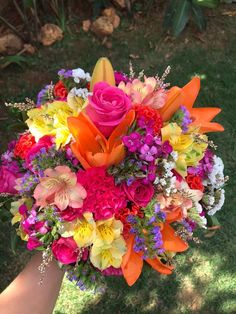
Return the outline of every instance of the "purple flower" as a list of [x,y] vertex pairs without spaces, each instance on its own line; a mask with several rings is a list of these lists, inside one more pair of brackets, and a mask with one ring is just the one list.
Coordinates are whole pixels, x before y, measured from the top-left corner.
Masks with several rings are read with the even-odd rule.
[[198,166],[196,167],[188,167],[188,172],[189,174],[198,175],[202,178],[206,178],[211,171],[212,171],[213,165],[213,157],[214,155],[212,151],[208,149],[205,152],[204,156],[200,161]]
[[128,149],[131,152],[135,152],[140,148],[141,144],[141,136],[138,132],[134,132],[129,135],[121,137],[124,144]]
[[182,111],[182,128],[185,133],[188,129],[188,126],[192,121],[190,114],[190,113],[185,106],[180,106],[179,110]]
[[47,85],[38,93],[37,98],[37,100],[36,105],[39,106],[42,104],[43,100],[45,97],[48,91],[51,86],[52,85]]
[[62,69],[58,71],[58,75],[60,76],[64,76],[62,77],[66,78],[72,77],[72,70],[68,70]]
[[173,151],[173,149],[169,142],[170,141],[165,141],[162,146],[162,152],[165,158]]
[[140,149],[140,158],[148,162],[150,162],[154,160],[155,160],[156,155],[158,151],[156,147],[154,146],[149,147],[147,144],[144,144]]
[[159,204],[155,204],[154,207],[154,213],[157,214],[160,212],[160,205]]

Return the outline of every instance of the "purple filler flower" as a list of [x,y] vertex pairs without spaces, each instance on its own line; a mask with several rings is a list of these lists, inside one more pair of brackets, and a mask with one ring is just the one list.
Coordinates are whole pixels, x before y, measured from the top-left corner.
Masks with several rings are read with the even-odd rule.
[[185,106],[180,106],[179,110],[181,110],[183,115],[182,120],[182,128],[185,133],[188,129],[188,126],[192,121],[190,114],[190,113]]
[[60,76],[64,76],[62,77],[66,78],[72,77],[72,70],[68,70],[62,69],[58,71],[58,75]]
[[39,106],[42,104],[43,100],[43,99],[46,95],[46,94],[48,91],[51,85],[47,85],[38,93],[37,98],[37,100],[36,105]]

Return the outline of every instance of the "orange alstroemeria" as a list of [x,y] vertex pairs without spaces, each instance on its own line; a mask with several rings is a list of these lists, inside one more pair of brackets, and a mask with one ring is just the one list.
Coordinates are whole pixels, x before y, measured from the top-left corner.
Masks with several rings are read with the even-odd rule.
[[191,117],[193,121],[191,125],[193,125],[200,128],[200,132],[204,133],[211,132],[215,132],[224,131],[224,128],[220,124],[215,122],[211,122],[214,117],[221,112],[221,108],[211,108],[213,107],[205,108],[193,108],[194,103],[198,95],[200,88],[200,77],[194,77],[191,81],[182,88],[176,86],[170,89],[167,96],[167,100],[164,106],[159,110],[164,121],[168,121],[181,105],[185,106],[189,110]]
[[78,117],[68,117],[68,126],[70,131],[73,136],[75,141],[71,144],[71,148],[74,154],[78,159],[84,168],[85,169],[93,167],[105,166],[109,166],[117,164],[125,157],[125,151],[124,146],[121,140],[121,137],[126,134],[128,129],[134,121],[135,115],[134,111],[131,109],[122,121],[114,130],[107,140],[101,132],[100,132],[87,115],[81,112]]
[[[140,275],[142,271],[143,265],[143,257],[142,259],[143,254],[142,252],[138,253],[133,250],[134,243],[135,239],[134,235],[130,235],[126,242],[127,247],[127,251],[123,258],[121,267],[125,279],[128,285],[131,286],[136,282]],[[161,226],[163,230],[161,230],[163,242],[163,247],[166,251],[177,252],[182,252],[188,249],[188,244],[175,234],[175,230],[167,223],[166,223]],[[165,264],[157,257],[154,259],[150,259],[148,258],[144,260],[154,269],[159,273],[167,275],[171,274],[174,268],[173,265],[169,265]]]

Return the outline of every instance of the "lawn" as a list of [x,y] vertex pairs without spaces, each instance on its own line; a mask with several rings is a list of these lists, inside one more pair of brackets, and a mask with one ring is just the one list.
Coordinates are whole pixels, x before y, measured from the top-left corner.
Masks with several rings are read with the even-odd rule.
[[[225,173],[231,177],[226,190],[226,202],[223,210],[217,216],[221,223],[221,228],[214,236],[206,232],[198,236],[203,243],[197,244],[193,243],[187,253],[178,256],[176,260],[176,271],[171,276],[165,277],[147,268],[134,286],[129,288],[122,278],[109,278],[105,291],[95,294],[91,291],[81,292],[65,278],[54,314],[97,313],[225,313],[236,313],[236,196],[235,192],[236,178],[236,128],[235,124],[236,114],[236,57],[236,18],[222,15],[220,10],[216,15],[209,17],[208,32],[200,36],[190,28],[184,33],[180,39],[174,40],[163,35],[160,29],[160,22],[156,14],[150,13],[148,17],[138,20],[131,29],[129,21],[123,18],[121,27],[115,32],[109,40],[113,47],[107,48],[91,35],[80,32],[72,36],[67,35],[64,40],[48,48],[42,48],[33,56],[28,58],[28,64],[22,68],[11,66],[0,73],[0,98],[2,107],[4,101],[21,100],[27,96],[33,98],[38,90],[56,77],[57,70],[63,67],[68,68],[81,67],[91,71],[97,59],[101,56],[108,56],[116,69],[127,71],[130,56],[137,71],[144,69],[147,74],[162,73],[167,65],[171,65],[172,70],[169,79],[170,83],[182,86],[196,73],[202,78],[202,89],[196,104],[203,106],[220,106],[223,110],[217,121],[224,125],[226,131],[221,134],[211,134],[210,136],[218,146],[218,153],[223,159],[225,163]],[[4,288],[24,264],[28,255],[17,250],[16,254],[10,253],[9,234],[9,225],[1,223],[0,228],[0,289]],[[14,133],[6,130],[11,118],[5,110],[1,107],[1,151],[8,139],[14,137]]]

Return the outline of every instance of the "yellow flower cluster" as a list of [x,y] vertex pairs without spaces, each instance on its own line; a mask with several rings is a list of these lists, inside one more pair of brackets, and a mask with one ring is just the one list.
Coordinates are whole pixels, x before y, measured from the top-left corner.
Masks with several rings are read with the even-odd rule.
[[187,174],[187,166],[196,166],[203,157],[206,149],[208,145],[207,142],[207,135],[200,135],[197,130],[193,128],[189,128],[188,133],[183,133],[182,129],[175,123],[169,123],[161,129],[162,138],[163,142],[168,140],[173,148],[178,154],[178,158],[176,162],[176,169],[184,178]]
[[57,149],[61,146],[64,146],[70,142],[71,138],[71,134],[69,131],[67,123],[67,118],[73,116],[77,116],[82,106],[80,102],[73,102],[73,106],[69,106],[71,102],[55,101],[51,103],[47,103],[38,108],[32,109],[27,112],[29,118],[26,122],[32,135],[33,135],[38,142],[39,138],[45,135],[51,135],[55,137],[55,141]]
[[90,259],[92,264],[99,269],[103,270],[111,266],[118,268],[121,266],[122,258],[126,251],[126,247],[124,239],[121,234],[123,229],[123,225],[121,221],[117,220],[113,217],[109,219],[105,220],[94,221],[92,213],[85,212],[82,219],[78,219],[72,222],[64,223],[60,234],[64,237],[71,237],[72,235],[79,248],[83,248],[93,245],[90,254]]

